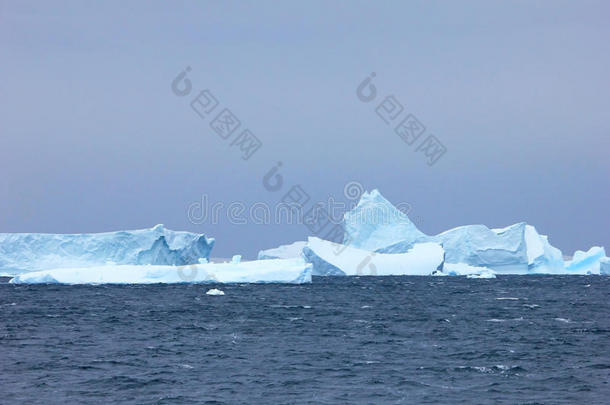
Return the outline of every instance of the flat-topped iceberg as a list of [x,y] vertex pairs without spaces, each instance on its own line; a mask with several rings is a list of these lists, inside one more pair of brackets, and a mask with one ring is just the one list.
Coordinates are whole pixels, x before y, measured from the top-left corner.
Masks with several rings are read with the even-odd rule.
[[385,276],[390,275],[430,275],[436,270],[442,269],[444,252],[441,246],[436,243],[426,243],[416,244],[405,253],[391,254],[377,253],[353,247],[349,245],[344,245],[331,242],[314,237],[310,237],[307,244],[303,250],[304,258],[313,264],[313,275],[346,275],[350,276],[365,275]]
[[84,234],[0,233],[0,273],[14,275],[24,272],[63,267],[88,267],[115,264],[142,265],[146,264],[163,265],[184,265],[198,263],[200,259],[207,259],[214,244],[214,239],[201,234],[168,230],[162,224],[152,228],[140,230]]
[[301,259],[278,259],[223,263],[206,263],[183,266],[153,265],[118,265],[75,268],[62,268],[24,273],[17,276],[9,281],[14,284],[47,284],[51,283],[66,284],[131,284],[180,283],[302,283],[311,282],[312,265]]

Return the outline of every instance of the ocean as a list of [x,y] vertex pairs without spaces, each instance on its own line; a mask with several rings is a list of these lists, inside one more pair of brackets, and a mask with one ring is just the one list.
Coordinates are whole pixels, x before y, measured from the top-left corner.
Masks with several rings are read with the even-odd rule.
[[[314,277],[313,283],[300,285],[191,285],[106,285],[94,286],[22,285],[0,284],[0,404],[104,403],[149,404],[410,404],[608,404],[610,392],[610,276],[499,276],[495,279],[467,279],[463,277],[400,277]],[[205,295],[211,287],[225,291],[225,296]]]

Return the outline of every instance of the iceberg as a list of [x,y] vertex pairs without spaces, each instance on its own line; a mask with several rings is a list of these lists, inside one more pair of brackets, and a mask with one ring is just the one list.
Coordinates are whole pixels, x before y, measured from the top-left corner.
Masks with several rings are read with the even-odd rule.
[[434,241],[441,244],[446,251],[446,263],[462,263],[477,267],[486,267],[500,273],[524,274],[528,271],[527,248],[524,239],[525,223],[519,223],[496,232],[483,225],[471,225],[458,227],[444,232],[434,237]]
[[495,273],[491,271],[486,271],[488,272],[485,272],[469,274],[466,276],[467,278],[480,279],[492,279],[496,278],[496,277]]
[[602,247],[594,246],[586,252],[578,250],[574,253],[572,260],[566,262],[565,265],[567,272],[575,274],[601,274],[602,263],[607,261],[608,259],[605,254],[605,249]]
[[408,245],[403,247],[402,253],[407,251],[415,241],[425,241],[429,238],[415,226],[406,215],[395,207],[376,190],[363,193],[359,202],[355,208],[344,214],[344,226],[345,230],[344,243],[356,248],[373,251],[406,241],[410,241]]
[[379,276],[400,275],[431,275],[434,271],[442,269],[444,252],[441,246],[436,243],[424,243],[416,244],[405,253],[395,254],[378,253],[361,249],[348,245],[339,244],[314,237],[310,237],[303,251],[305,259],[313,264],[313,275],[345,275],[350,276],[373,275]]
[[527,250],[528,266],[529,272],[544,273],[561,273],[564,269],[564,261],[562,252],[549,244],[547,235],[540,235],[532,225],[526,225],[524,237],[526,242]]
[[610,258],[606,257],[605,257],[600,260],[600,274],[605,275],[610,275]]
[[495,274],[491,269],[484,267],[472,266],[462,263],[445,263],[443,267],[443,271],[446,275],[457,276],[474,276],[484,274]]
[[244,262],[194,264],[185,266],[153,265],[114,265],[74,268],[63,268],[23,273],[11,279],[9,283],[18,284],[47,284],[51,283],[60,284],[131,284],[180,283],[290,283],[297,284],[311,282],[312,265],[301,259],[276,259]]
[[510,274],[599,274],[607,270],[603,248],[595,247],[587,252],[576,252],[573,261],[565,263],[562,252],[550,244],[547,236],[539,234],[534,226],[522,222],[500,229],[491,229],[484,225],[469,225],[457,227],[433,236],[424,234],[402,213],[380,194],[378,190],[364,193],[358,205],[344,216],[345,228],[344,243],[354,247],[386,254],[397,254],[406,252],[416,244],[432,242],[440,244],[445,252],[445,268],[456,263],[474,267],[483,267],[497,273]]
[[302,250],[306,246],[307,242],[303,241],[298,241],[288,245],[282,245],[276,248],[264,250],[259,251],[258,256],[258,260],[271,259],[281,259],[296,258],[301,257]]
[[406,252],[418,243],[434,242],[442,245],[446,255],[445,259],[447,263],[462,263],[478,267],[487,267],[499,272],[524,273],[528,272],[527,248],[524,239],[525,223],[516,224],[504,229],[493,230],[483,225],[471,225],[454,228],[435,236],[430,236],[423,233],[409,220],[407,215],[401,212],[382,196],[378,190],[374,190],[369,193],[365,192],[357,206],[344,215],[345,230],[344,243],[354,247],[389,254]]
[[83,267],[100,266],[108,264],[141,265],[149,264],[158,265],[184,265],[197,263],[202,259],[208,259],[215,240],[202,234],[167,230],[162,224],[149,229],[88,234],[50,234],[28,233],[0,233],[0,272],[11,276],[25,272],[64,267]]

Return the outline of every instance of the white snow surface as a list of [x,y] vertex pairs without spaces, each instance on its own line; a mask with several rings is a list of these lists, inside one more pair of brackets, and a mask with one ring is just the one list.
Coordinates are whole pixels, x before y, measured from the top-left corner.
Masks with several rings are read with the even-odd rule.
[[312,265],[301,259],[277,259],[271,260],[246,261],[238,263],[211,263],[182,266],[152,265],[117,265],[77,268],[63,268],[23,273],[11,279],[9,283],[20,284],[46,284],[50,283],[69,284],[143,284],[166,283],[304,283],[311,282]]
[[221,296],[225,295],[224,291],[218,289],[212,288],[206,292],[206,295],[217,296]]
[[463,263],[448,263],[446,262],[443,267],[443,271],[446,275],[459,276],[470,275],[491,274],[495,273],[490,269],[485,267],[473,266],[468,265]]
[[488,272],[484,272],[476,274],[469,274],[466,276],[467,278],[480,279],[493,279],[497,277],[493,271],[486,271]]
[[0,233],[0,273],[13,275],[25,272],[64,267],[87,267],[111,264],[123,264],[136,265],[145,264],[168,265],[182,265],[198,263],[200,259],[207,259],[214,244],[214,239],[201,234],[171,231],[160,225],[149,229],[87,234]]
[[405,253],[393,254],[376,253],[351,246],[334,243],[314,237],[310,237],[305,250],[316,256],[311,260],[314,267],[314,275],[320,275],[333,274],[328,270],[335,269],[341,273],[348,276],[367,275],[387,276],[392,275],[430,275],[442,265],[444,253],[442,247],[435,243],[426,243],[416,244]]

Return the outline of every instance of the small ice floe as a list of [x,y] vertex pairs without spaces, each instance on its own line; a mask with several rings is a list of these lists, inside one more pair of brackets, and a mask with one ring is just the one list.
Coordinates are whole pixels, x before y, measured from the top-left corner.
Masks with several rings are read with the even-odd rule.
[[554,318],[554,320],[565,323],[570,323],[571,321],[569,319],[563,318]]
[[231,263],[235,264],[239,264],[241,262],[242,256],[240,255],[234,255],[231,260]]
[[496,300],[519,300],[519,298],[517,297],[497,297]]
[[206,295],[219,296],[225,295],[224,291],[217,289],[214,288],[209,290],[206,293]]
[[495,279],[496,277],[495,273],[492,271],[483,271],[479,273],[469,274],[466,277],[470,279]]

